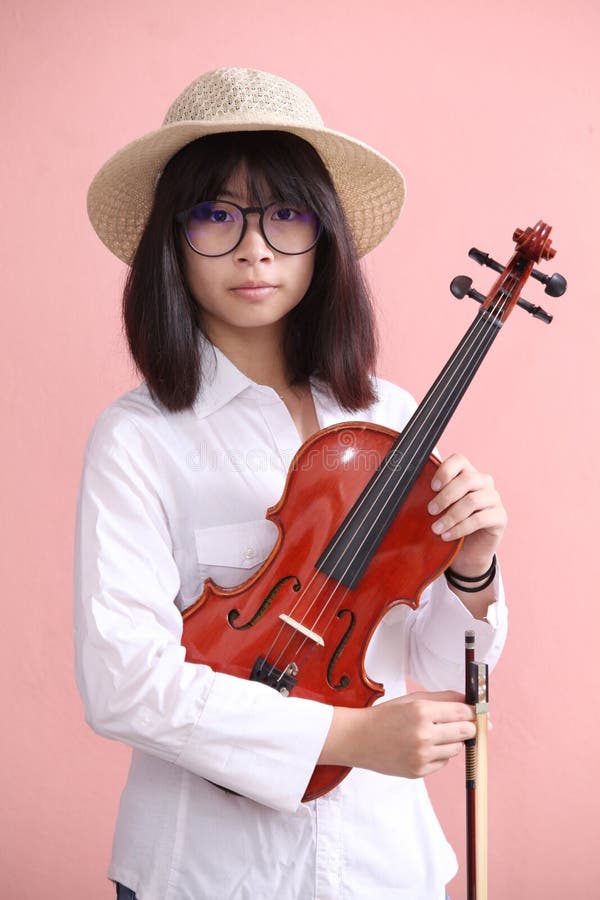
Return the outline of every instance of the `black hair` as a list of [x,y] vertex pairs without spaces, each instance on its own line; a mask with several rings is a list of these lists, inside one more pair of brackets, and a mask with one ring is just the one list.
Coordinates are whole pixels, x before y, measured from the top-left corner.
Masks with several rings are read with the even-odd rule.
[[301,138],[284,131],[222,133],[203,137],[185,146],[168,162],[158,182],[153,206],[132,263],[123,294],[123,318],[130,351],[153,396],[170,410],[177,411],[191,406],[202,383],[202,342],[197,339],[201,324],[198,308],[185,282],[181,233],[174,216],[198,202],[218,197],[228,179],[242,163],[246,174],[249,203],[262,205],[265,188],[273,200],[310,206],[318,215],[323,228],[317,245],[313,278],[303,299],[287,316],[283,349],[293,383],[305,382],[312,375],[325,382],[341,406],[350,411],[366,408],[375,398],[372,376],[375,365],[377,346],[374,312],[347,222],[329,173],[315,149]]

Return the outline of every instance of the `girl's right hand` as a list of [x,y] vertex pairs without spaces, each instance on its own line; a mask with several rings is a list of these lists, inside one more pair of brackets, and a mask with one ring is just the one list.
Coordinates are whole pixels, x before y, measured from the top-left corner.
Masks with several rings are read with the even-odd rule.
[[475,737],[474,710],[464,703],[464,695],[451,691],[438,692],[417,692],[370,707],[357,709],[341,707],[335,708],[331,727],[318,762],[323,764],[365,768],[385,774],[413,778],[423,777],[440,769],[461,752],[465,740]]

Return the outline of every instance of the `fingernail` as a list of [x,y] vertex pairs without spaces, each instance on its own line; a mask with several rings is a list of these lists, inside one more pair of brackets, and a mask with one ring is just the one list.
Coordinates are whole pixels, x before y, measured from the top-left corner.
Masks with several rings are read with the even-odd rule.
[[441,489],[442,485],[439,479],[435,478],[434,478],[431,484],[431,486],[434,491],[438,491]]
[[444,525],[442,521],[438,521],[434,523],[433,522],[432,528],[433,532],[437,534],[441,534],[442,533],[444,529]]
[[431,501],[428,506],[428,510],[430,514],[434,515],[440,512],[440,511],[439,507],[437,503],[433,501]]

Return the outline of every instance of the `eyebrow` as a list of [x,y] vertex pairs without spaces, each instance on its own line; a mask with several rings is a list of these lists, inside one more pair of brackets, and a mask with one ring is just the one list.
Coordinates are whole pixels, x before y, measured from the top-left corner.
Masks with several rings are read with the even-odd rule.
[[[217,199],[228,199],[238,203],[241,207],[243,204],[241,202],[242,198],[241,196],[227,190],[219,191]],[[275,202],[277,202],[271,194],[270,200],[263,204],[261,208],[265,208]]]

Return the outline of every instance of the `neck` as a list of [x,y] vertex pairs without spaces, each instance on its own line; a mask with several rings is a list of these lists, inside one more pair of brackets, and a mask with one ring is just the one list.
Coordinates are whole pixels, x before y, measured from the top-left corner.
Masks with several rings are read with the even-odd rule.
[[221,330],[212,328],[206,337],[242,372],[258,384],[270,386],[279,393],[289,387],[290,377],[283,351],[283,328],[250,328]]

